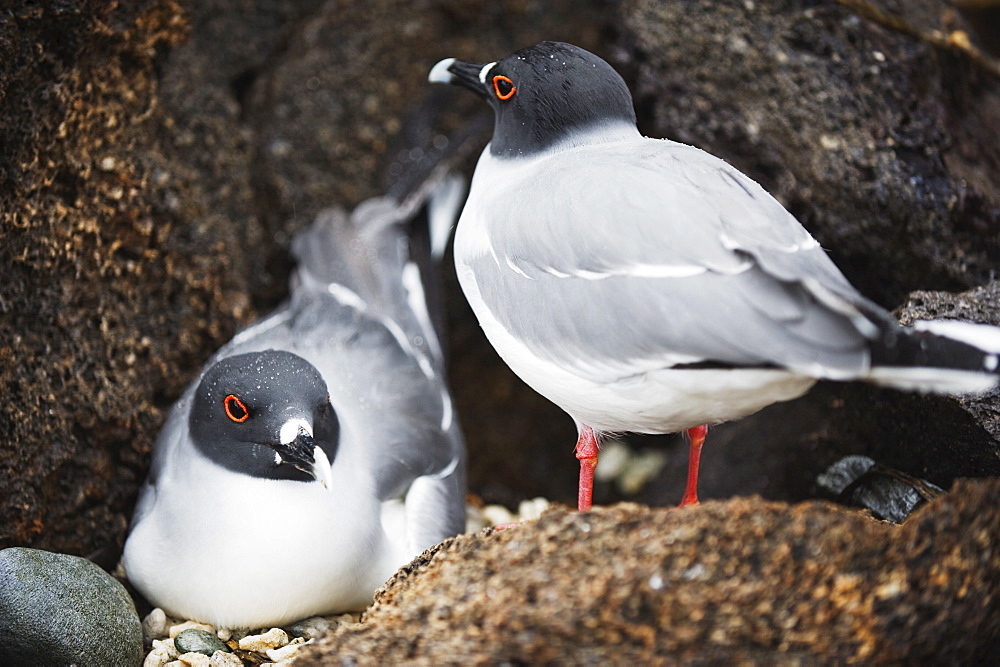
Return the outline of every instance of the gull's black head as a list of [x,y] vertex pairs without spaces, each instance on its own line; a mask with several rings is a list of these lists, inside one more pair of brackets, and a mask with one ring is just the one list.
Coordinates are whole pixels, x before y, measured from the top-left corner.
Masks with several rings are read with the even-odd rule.
[[624,126],[635,128],[636,119],[631,95],[621,76],[604,60],[581,48],[560,42],[544,42],[520,50],[495,63],[480,65],[449,59],[442,60],[431,70],[429,81],[461,85],[487,99],[495,113],[495,128],[490,150],[494,155],[509,157],[535,154],[565,140],[572,141],[574,133]]
[[335,457],[339,435],[339,422],[330,401],[326,384],[317,369],[301,357],[285,351],[268,350],[229,357],[219,361],[205,372],[195,394],[189,417],[189,426],[192,439],[200,451],[217,463],[233,471],[261,478],[320,482],[327,484],[329,480],[329,464]]

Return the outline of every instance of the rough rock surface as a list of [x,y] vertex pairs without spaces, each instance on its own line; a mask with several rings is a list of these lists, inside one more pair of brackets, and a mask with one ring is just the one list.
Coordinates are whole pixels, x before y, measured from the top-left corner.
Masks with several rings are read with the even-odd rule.
[[753,497],[706,503],[693,509],[652,509],[624,503],[585,515],[553,508],[538,520],[498,532],[461,536],[428,553],[388,583],[360,625],[340,628],[315,647],[306,647],[299,664],[599,664],[704,663],[712,664],[909,663],[935,659],[971,663],[997,654],[1000,626],[1000,480],[962,481],[953,492],[927,505],[900,527],[819,501],[790,506]]
[[91,561],[78,557],[26,548],[14,547],[0,551],[0,663],[7,665],[102,665],[122,667],[141,663],[143,644],[142,627],[134,605],[125,588]]
[[[902,324],[911,324],[914,320],[954,319],[991,324],[1000,326],[1000,281],[994,280],[986,285],[958,294],[939,293],[923,291],[915,291],[908,296],[907,300],[896,312]],[[956,400],[974,419],[976,423],[988,432],[997,443],[995,449],[996,461],[1000,466],[1000,389],[982,395],[961,397]],[[999,475],[1000,470],[989,467],[990,474]]]
[[15,3],[0,14],[0,207],[2,283],[0,287],[0,386],[4,386],[0,420],[5,445],[0,452],[0,545],[23,544],[82,554],[106,550],[113,559],[115,537],[123,534],[145,462],[148,437],[159,425],[158,391],[177,392],[176,376],[197,366],[192,356],[234,329],[234,309],[214,306],[241,300],[223,281],[224,258],[210,261],[196,249],[207,244],[190,229],[181,230],[155,182],[159,177],[145,155],[155,129],[157,54],[182,40],[185,30],[175,5],[168,2],[138,3]]
[[[964,56],[859,17],[844,3],[810,0],[770,0],[735,3],[629,0],[622,11],[623,43],[636,70],[634,91],[647,133],[697,145],[724,158],[757,179],[814,233],[845,273],[865,294],[893,308],[913,289],[966,289],[988,281],[1000,260],[1000,150],[995,133],[1000,121],[1000,80],[970,65]],[[875,2],[915,31],[968,29],[945,2],[921,0],[912,2]]]

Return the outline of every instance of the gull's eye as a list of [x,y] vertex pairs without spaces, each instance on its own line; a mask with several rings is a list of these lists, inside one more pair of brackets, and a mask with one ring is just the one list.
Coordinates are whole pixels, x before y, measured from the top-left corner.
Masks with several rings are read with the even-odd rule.
[[234,422],[241,423],[246,421],[250,415],[248,410],[242,400],[235,395],[231,394],[226,396],[223,402],[225,411],[228,418]]
[[508,100],[516,93],[517,89],[510,78],[502,75],[496,75],[492,79],[496,97],[501,100]]

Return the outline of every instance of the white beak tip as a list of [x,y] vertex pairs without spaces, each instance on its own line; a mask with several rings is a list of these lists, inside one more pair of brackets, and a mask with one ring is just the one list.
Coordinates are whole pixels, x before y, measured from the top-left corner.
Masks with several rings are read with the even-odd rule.
[[314,464],[313,469],[316,480],[320,482],[327,491],[333,491],[332,468],[331,463],[325,452],[321,447],[317,446],[314,451]]
[[428,74],[428,81],[434,83],[443,83],[447,84],[452,82],[452,75],[448,68],[455,62],[455,58],[445,58],[435,64]]

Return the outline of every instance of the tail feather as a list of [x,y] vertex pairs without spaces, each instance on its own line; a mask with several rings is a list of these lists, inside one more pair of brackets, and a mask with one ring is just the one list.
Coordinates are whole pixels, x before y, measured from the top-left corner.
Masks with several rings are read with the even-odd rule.
[[944,337],[970,345],[982,351],[995,355],[1000,354],[1000,327],[955,320],[932,320],[914,322],[913,326],[914,330]]
[[1000,381],[1000,327],[952,320],[916,321],[911,328],[897,327],[885,332],[872,346],[872,368],[867,379],[874,383],[900,389],[933,393],[970,393],[986,391],[996,386]]
[[428,220],[431,255],[437,262],[442,259],[454,225],[465,201],[466,187],[466,179],[456,174],[450,174],[442,179],[439,186],[430,198],[428,205]]
[[356,281],[347,261],[346,243],[353,234],[351,229],[349,213],[339,207],[332,207],[319,213],[313,223],[294,237],[291,244],[291,251],[297,262],[292,289],[293,293],[313,291],[325,291],[330,284],[339,284],[357,292]]
[[321,212],[311,226],[292,240],[292,252],[298,261],[292,290],[293,296],[311,293],[329,293],[348,305],[364,310],[396,323],[408,339],[420,348],[425,340],[432,363],[443,363],[439,341],[441,321],[432,316],[440,285],[437,265],[451,229],[463,203],[465,180],[441,169],[436,171],[401,201],[389,196],[375,197],[362,202],[349,214],[338,206]]

